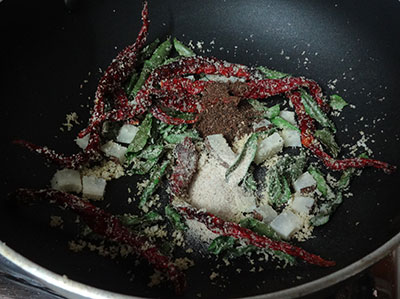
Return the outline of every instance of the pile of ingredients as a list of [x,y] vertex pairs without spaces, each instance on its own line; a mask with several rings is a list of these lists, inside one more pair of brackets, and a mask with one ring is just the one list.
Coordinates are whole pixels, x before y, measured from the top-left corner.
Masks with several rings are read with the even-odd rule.
[[[86,230],[108,240],[128,246],[130,250],[153,266],[157,274],[172,283],[177,293],[183,293],[186,283],[183,269],[191,265],[189,259],[174,257],[174,247],[184,246],[186,238],[197,233],[196,240],[205,244],[210,253],[231,259],[261,250],[279,262],[291,265],[300,260],[322,267],[332,267],[335,263],[290,244],[291,238],[302,242],[311,236],[314,227],[325,224],[342,201],[352,176],[365,166],[379,168],[388,173],[394,172],[395,166],[363,156],[339,160],[340,147],[335,140],[336,125],[328,118],[330,109],[340,110],[348,104],[338,95],[331,96],[329,104],[316,82],[300,77],[295,77],[263,67],[248,67],[219,60],[215,58],[196,56],[192,50],[176,39],[157,40],[145,46],[149,21],[146,3],[142,12],[143,24],[135,43],[121,51],[107,69],[99,83],[89,124],[77,137],[76,143],[83,150],[71,156],[62,155],[50,149],[21,140],[14,142],[42,155],[60,167],[51,180],[51,188],[42,190],[18,189],[12,196],[24,200],[45,200],[75,212],[87,226]],[[108,181],[122,176],[137,176],[141,181],[133,188],[138,192],[136,198],[128,199],[139,207],[137,214],[113,215],[95,205],[105,197]],[[166,190],[168,196],[160,197],[158,190]]]

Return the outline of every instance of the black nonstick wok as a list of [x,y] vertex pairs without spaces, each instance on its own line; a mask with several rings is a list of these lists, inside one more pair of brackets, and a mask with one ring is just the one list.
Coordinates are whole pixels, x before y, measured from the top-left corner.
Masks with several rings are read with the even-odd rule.
[[[156,297],[173,296],[172,290],[165,284],[158,288],[146,287],[152,270],[145,262],[135,267],[135,258],[117,259],[103,258],[90,251],[72,253],[66,244],[76,235],[75,215],[46,204],[27,206],[7,200],[7,194],[19,187],[45,188],[55,170],[54,166],[46,166],[42,158],[12,144],[13,139],[19,138],[50,146],[64,153],[72,153],[78,150],[73,141],[77,133],[86,123],[100,73],[121,49],[134,41],[140,27],[141,1],[107,1],[81,0],[71,12],[61,0],[33,1],[6,0],[0,3],[1,41],[1,92],[2,107],[0,111],[2,140],[1,165],[0,234],[2,255],[49,283],[88,297],[113,295],[100,290],[135,296]],[[400,97],[400,18],[400,2],[395,0],[373,1],[312,0],[306,1],[219,1],[165,1],[151,0],[149,6],[151,23],[148,41],[169,35],[200,46],[198,53],[248,65],[265,65],[297,76],[302,75],[317,81],[327,94],[338,93],[354,106],[346,108],[335,121],[339,129],[338,142],[355,144],[363,132],[372,138],[366,143],[374,152],[375,158],[400,166],[400,131],[399,127]],[[221,267],[220,272],[225,278],[212,283],[209,277],[216,266],[215,260],[196,258],[196,265],[187,271],[188,287],[185,297],[192,298],[200,293],[205,297],[240,297],[260,295],[281,296],[299,296],[331,285],[356,273],[386,254],[400,239],[399,171],[389,176],[376,169],[366,169],[361,177],[354,178],[351,191],[355,195],[345,200],[329,223],[313,232],[316,237],[300,245],[307,250],[336,261],[337,265],[331,268],[322,268],[302,263],[295,267],[276,269],[262,263],[263,272],[250,272],[251,267],[245,263],[239,264],[243,271],[239,274],[234,267]],[[127,178],[109,184],[107,192],[107,210],[116,213],[130,210],[127,204],[127,186],[134,185]],[[59,131],[66,115],[76,111],[82,123],[69,132]],[[50,215],[60,215],[65,219],[64,230],[49,227]],[[25,260],[16,253],[57,274],[51,274]],[[87,288],[59,276],[65,274],[70,279],[95,288]]]

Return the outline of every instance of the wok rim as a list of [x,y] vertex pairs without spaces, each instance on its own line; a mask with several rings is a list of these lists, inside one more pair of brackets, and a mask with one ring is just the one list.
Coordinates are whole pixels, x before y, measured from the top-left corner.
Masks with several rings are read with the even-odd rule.
[[[82,298],[87,297],[96,299],[120,298],[141,298],[136,296],[124,295],[94,287],[70,279],[65,275],[57,274],[29,260],[8,246],[4,242],[0,242],[0,254],[7,260],[41,281],[47,286],[61,295],[69,296],[74,294],[74,297]],[[357,261],[343,268],[328,275],[312,281],[287,289],[265,294],[247,297],[248,298],[296,298],[320,291],[355,275],[359,273],[380,260],[400,245],[400,232],[375,250]]]

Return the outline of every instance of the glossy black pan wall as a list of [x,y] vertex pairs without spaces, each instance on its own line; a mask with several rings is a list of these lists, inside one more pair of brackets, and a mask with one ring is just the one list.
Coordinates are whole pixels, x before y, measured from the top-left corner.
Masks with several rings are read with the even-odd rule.
[[[6,201],[7,193],[18,187],[42,187],[47,185],[55,168],[45,166],[42,159],[10,143],[11,139],[22,138],[68,153],[76,151],[73,140],[79,129],[78,125],[70,132],[61,132],[59,128],[65,120],[65,114],[76,111],[84,126],[89,114],[86,106],[92,103],[93,95],[100,75],[99,68],[104,69],[120,49],[133,42],[140,27],[141,1],[81,1],[75,11],[67,12],[62,1],[28,1],[6,0],[0,4],[1,52],[1,112],[3,145],[1,159],[0,239],[25,256],[51,270],[90,285],[125,294],[147,296],[172,295],[168,288],[147,288],[148,277],[152,272],[147,265],[134,266],[134,258],[123,260],[112,260],[87,251],[77,254],[68,250],[67,245],[77,230],[69,213],[43,205],[26,207]],[[151,22],[149,40],[160,36],[173,35],[186,42],[200,43],[206,55],[212,55],[234,62],[253,65],[261,64],[296,75],[302,75],[317,80],[328,94],[339,93],[356,107],[344,109],[341,118],[336,119],[336,126],[347,129],[339,133],[339,143],[354,143],[361,137],[360,132],[374,136],[366,143],[376,152],[374,157],[399,165],[400,131],[399,127],[400,97],[400,39],[400,1],[254,1],[158,1],[151,1],[149,6]],[[363,176],[355,179],[352,189],[354,197],[347,199],[327,225],[315,230],[315,238],[301,245],[306,249],[337,261],[337,267],[327,269],[301,264],[297,267],[278,270],[269,269],[267,265],[261,265],[267,270],[259,273],[250,273],[244,264],[241,275],[233,267],[220,270],[225,276],[224,289],[211,284],[209,276],[215,267],[215,261],[198,259],[197,266],[188,270],[188,299],[198,293],[211,296],[247,296],[272,292],[317,279],[345,267],[377,249],[400,231],[399,173],[389,176],[369,168]],[[108,185],[108,209],[113,212],[127,211],[125,187],[133,184],[126,179]],[[67,219],[64,230],[49,228],[49,215],[61,215]],[[331,91],[328,83],[333,84],[336,89]]]

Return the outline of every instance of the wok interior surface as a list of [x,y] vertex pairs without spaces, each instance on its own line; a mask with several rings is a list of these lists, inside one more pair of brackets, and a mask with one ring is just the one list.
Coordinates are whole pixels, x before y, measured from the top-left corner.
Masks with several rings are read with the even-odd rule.
[[[150,288],[146,286],[153,271],[145,262],[135,267],[135,257],[120,259],[103,258],[88,250],[78,253],[71,252],[66,244],[76,236],[75,216],[45,204],[26,206],[7,201],[7,194],[19,187],[43,188],[47,186],[56,168],[45,164],[40,157],[12,144],[13,139],[26,139],[37,144],[46,145],[64,153],[76,152],[77,148],[73,140],[80,128],[86,125],[95,89],[100,76],[99,67],[104,70],[121,49],[134,41],[140,26],[141,1],[82,1],[74,12],[66,11],[62,1],[14,1],[0,3],[0,21],[4,34],[2,44],[1,97],[3,104],[1,111],[3,148],[1,157],[2,167],[2,191],[0,205],[0,240],[31,260],[59,274],[65,274],[71,279],[106,290],[137,296],[173,296],[172,292],[165,284],[160,288]],[[191,1],[158,1],[150,1],[149,8],[151,22],[148,41],[169,35],[175,36],[185,42],[204,41],[202,55],[210,55],[233,62],[250,65],[263,65],[298,76],[302,75],[315,80],[323,87],[325,94],[338,93],[357,108],[345,108],[340,117],[334,119],[339,130],[338,142],[354,144],[360,137],[360,131],[373,136],[367,145],[376,153],[373,157],[399,166],[400,134],[398,116],[400,105],[400,40],[400,22],[397,16],[400,10],[399,1]],[[284,289],[320,278],[345,267],[377,249],[400,231],[400,203],[396,188],[399,182],[399,171],[390,176],[373,169],[366,169],[362,176],[354,179],[351,189],[354,196],[346,199],[328,224],[314,230],[315,237],[300,245],[307,250],[338,262],[334,268],[320,268],[302,263],[295,267],[276,269],[268,264],[256,264],[257,272],[249,272],[253,266],[246,261],[238,261],[238,265],[217,269],[215,260],[194,256],[197,265],[187,271],[188,287],[185,297],[191,298],[199,293],[211,297],[235,297],[262,294]],[[128,177],[108,184],[106,202],[108,211],[115,213],[129,212],[132,208],[127,202],[127,187],[136,185]],[[65,114],[77,111],[82,126],[75,126],[71,132],[61,132],[59,128],[65,120]],[[60,215],[65,219],[64,230],[49,227],[50,215]],[[212,283],[209,277],[212,271],[218,271],[222,277]],[[327,83],[336,80],[336,90],[330,90]],[[260,265],[265,271],[258,272]],[[237,268],[243,269],[239,275]]]

